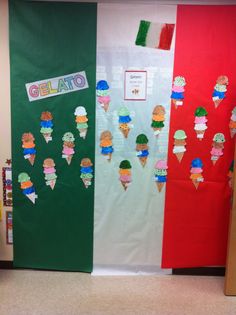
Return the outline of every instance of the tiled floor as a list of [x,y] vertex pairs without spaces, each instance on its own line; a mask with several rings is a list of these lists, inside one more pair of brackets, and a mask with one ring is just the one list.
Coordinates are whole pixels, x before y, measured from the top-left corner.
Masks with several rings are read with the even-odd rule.
[[117,277],[109,276],[97,277],[86,274],[80,273],[37,271],[31,270],[0,270],[0,315],[85,315],[89,314],[94,315],[147,315],[151,314],[164,315],[236,315],[236,297],[225,297],[223,293],[224,277],[218,277],[167,276],[121,276]]

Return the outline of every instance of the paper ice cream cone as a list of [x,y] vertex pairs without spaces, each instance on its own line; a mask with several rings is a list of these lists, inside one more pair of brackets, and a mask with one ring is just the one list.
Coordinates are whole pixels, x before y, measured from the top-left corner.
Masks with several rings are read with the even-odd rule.
[[175,153],[176,156],[179,162],[181,162],[184,155],[184,153]]
[[35,193],[36,192],[29,194],[26,195],[29,200],[33,203],[35,204],[35,201],[37,197]]
[[234,137],[236,133],[236,129],[232,128],[234,129],[230,129],[230,134],[232,139]]
[[91,184],[91,179],[87,179],[89,178],[85,179],[82,179],[85,186],[87,189]]
[[156,136],[158,136],[160,133],[162,129],[163,128],[153,128],[154,134]]
[[84,139],[86,138],[87,132],[88,129],[80,129],[80,137]]
[[205,130],[196,130],[197,138],[201,141],[204,137]]
[[157,186],[159,192],[161,192],[165,184],[165,183],[156,182],[156,186]]
[[101,105],[105,111],[106,113],[108,111],[109,107],[109,103],[105,103],[101,104]]
[[126,182],[122,181],[121,182],[121,183],[125,191],[127,190],[128,186]]
[[123,129],[121,130],[123,135],[124,135],[125,138],[128,138],[128,136],[130,129],[129,128],[127,129]]
[[139,157],[140,163],[141,163],[143,167],[145,166],[147,161],[147,157]]
[[56,180],[51,180],[49,186],[50,184],[51,189],[53,190],[55,186],[56,182]]
[[196,189],[198,189],[199,183],[198,181],[194,180],[192,180],[192,182]]
[[66,158],[68,165],[70,165],[72,160],[73,155],[68,155]]
[[213,165],[215,165],[218,160],[218,158],[217,158],[213,160],[212,161]]
[[221,102],[223,100],[221,99],[215,99],[214,102],[215,108],[217,108]]
[[28,159],[32,166],[33,165],[34,165],[35,158],[35,154],[31,154],[29,158],[30,159]]
[[46,133],[48,134],[43,134],[43,136],[46,142],[47,143],[52,140],[51,135],[51,133]]

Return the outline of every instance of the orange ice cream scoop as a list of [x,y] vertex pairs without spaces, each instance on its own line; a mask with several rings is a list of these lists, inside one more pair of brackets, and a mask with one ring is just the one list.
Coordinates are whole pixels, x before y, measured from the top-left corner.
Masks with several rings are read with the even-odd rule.
[[199,178],[202,178],[202,175],[200,174],[191,174],[190,179],[195,180]]
[[25,148],[34,148],[35,146],[36,145],[32,142],[23,142],[23,143],[22,147]]
[[87,116],[76,116],[76,122],[79,123],[84,123],[88,121],[88,120]]
[[108,139],[103,139],[105,140],[101,140],[100,145],[102,147],[107,147],[112,146],[112,141]]
[[128,169],[120,169],[119,172],[120,175],[131,175],[131,171]]
[[156,114],[153,114],[152,116],[152,120],[157,121],[164,121],[165,119],[164,115],[158,114],[160,115]]
[[21,189],[25,189],[30,187],[34,185],[33,184],[31,181],[25,181],[27,182],[22,182],[21,185]]

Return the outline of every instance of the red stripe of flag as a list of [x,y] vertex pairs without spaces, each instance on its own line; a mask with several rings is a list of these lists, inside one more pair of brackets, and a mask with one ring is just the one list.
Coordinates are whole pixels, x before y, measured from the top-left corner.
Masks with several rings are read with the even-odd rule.
[[157,48],[160,49],[166,50],[170,50],[172,40],[175,24],[164,24],[161,31],[159,42],[159,44]]
[[[179,75],[184,76],[187,82],[184,101],[184,105],[177,109],[171,108],[168,157],[168,181],[166,187],[166,200],[164,220],[162,268],[177,268],[220,265],[225,265],[230,205],[230,191],[227,175],[233,156],[234,143],[230,136],[228,124],[230,119],[231,113],[236,101],[236,60],[235,56],[236,46],[236,6],[208,6],[180,5],[177,10],[176,41],[174,67],[174,77]],[[212,100],[212,94],[218,75],[226,75],[230,78],[226,97],[216,110]],[[194,111],[199,106],[205,107],[208,113],[207,129],[203,140],[199,141],[194,130]],[[173,138],[174,132],[179,129],[184,129],[187,135],[187,150],[180,164],[173,152]],[[223,132],[226,138],[223,156],[213,166],[210,153],[213,137],[216,132]],[[203,170],[204,182],[199,184],[197,191],[189,178],[191,161],[195,158],[201,158],[203,162]]]

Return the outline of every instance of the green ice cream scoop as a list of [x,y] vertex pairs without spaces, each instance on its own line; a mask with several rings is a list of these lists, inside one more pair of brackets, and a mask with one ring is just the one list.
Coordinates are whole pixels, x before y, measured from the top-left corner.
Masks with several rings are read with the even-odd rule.
[[130,115],[130,112],[127,107],[121,107],[118,112],[118,115],[121,116],[126,116]]
[[199,117],[206,116],[208,114],[205,108],[203,107],[198,107],[195,112],[195,116]]
[[62,139],[63,141],[70,142],[74,142],[75,139],[73,134],[70,132],[66,132],[68,133],[65,133]]
[[225,137],[223,133],[216,133],[213,138],[213,142],[214,141],[218,143],[222,143],[225,142]]
[[129,161],[128,160],[124,160],[120,163],[119,167],[122,169],[131,169],[132,167]]
[[136,141],[137,144],[147,144],[148,143],[148,139],[146,135],[145,134],[141,134],[137,136]]
[[187,138],[186,134],[184,130],[177,130],[174,135],[174,139],[181,140],[186,139]]
[[26,173],[20,173],[18,176],[18,182],[22,183],[23,182],[29,181],[30,179],[29,175]]

